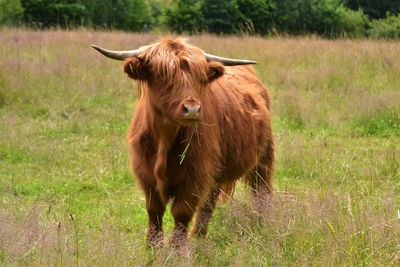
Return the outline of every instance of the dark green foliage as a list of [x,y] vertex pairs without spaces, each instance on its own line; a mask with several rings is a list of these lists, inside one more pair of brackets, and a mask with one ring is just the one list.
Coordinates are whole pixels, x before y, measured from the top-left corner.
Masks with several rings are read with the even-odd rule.
[[348,9],[343,5],[341,0],[228,0],[219,1],[203,0],[174,0],[171,7],[165,13],[165,20],[170,29],[179,33],[186,31],[190,33],[204,31],[220,34],[221,33],[245,33],[266,34],[270,32],[282,32],[290,34],[316,34],[328,37],[348,36],[355,37],[364,35],[367,18],[361,11],[353,11]]
[[338,37],[350,32],[350,35],[358,35],[356,34],[352,34],[353,31],[358,32],[362,31],[365,23],[361,12],[352,12],[346,9],[342,4],[341,0],[285,0],[281,1],[277,1],[277,20],[276,20],[278,31],[280,31],[291,34],[315,34],[330,37]]
[[18,25],[23,15],[24,9],[23,9],[20,1],[18,0],[0,0],[0,25]]
[[261,35],[272,34],[304,35],[313,34],[329,38],[348,37],[399,38],[399,27],[396,15],[400,10],[400,1],[396,0],[218,0],[109,0],[0,0],[0,25],[7,25],[16,26],[24,24],[31,27],[47,28],[52,27],[72,28],[81,26],[97,29],[117,29],[129,31],[168,30],[179,33],[192,33],[209,32],[219,34],[257,34]]
[[366,28],[368,23],[368,18],[361,10],[355,11],[346,8],[342,6],[338,9],[338,13],[339,19],[338,23],[336,26],[336,34],[339,35],[351,37],[361,37],[365,36],[366,32]]
[[149,2],[151,13],[150,15],[152,19],[152,27],[156,27],[160,28],[164,26],[163,15],[166,11],[166,10],[169,5],[170,4],[167,5],[165,0],[149,0]]
[[201,1],[197,0],[174,0],[168,9],[166,9],[165,16],[165,21],[169,28],[174,31],[180,33],[185,32],[194,33],[202,31],[204,27],[204,19],[201,10]]
[[219,1],[197,0],[174,0],[165,13],[165,21],[169,28],[178,33],[186,32],[193,33],[204,31],[215,33],[237,33],[241,32],[265,34],[270,30],[273,25],[273,18],[276,4],[271,0],[267,1],[261,0],[229,0]]
[[381,19],[377,20],[372,20],[370,24],[370,28],[368,31],[368,35],[373,38],[399,38],[400,36],[400,13],[396,16],[388,13],[386,18]]
[[241,13],[243,22],[241,22],[241,30],[245,32],[262,34],[266,34],[274,28],[274,23],[276,11],[277,4],[272,0],[238,0],[238,8]]
[[141,31],[148,27],[152,23],[151,12],[151,6],[147,1],[139,0],[123,0],[107,1],[95,0],[97,1],[89,0],[82,0],[82,1],[89,11],[89,20],[91,25],[96,28],[100,28],[119,29],[133,31]]
[[240,22],[243,20],[242,15],[239,10],[238,1],[234,0],[222,0],[218,1],[210,0],[203,0],[202,2],[201,10],[204,17],[206,31],[213,33],[235,33],[239,31],[240,27]]
[[50,0],[45,1],[43,0],[22,0],[22,5],[25,11],[24,14],[25,21],[27,24],[42,27],[60,26],[63,27],[84,25],[85,19],[87,19],[87,11],[85,6],[77,1],[70,1],[66,0],[62,1]]
[[397,14],[400,10],[400,4],[398,0],[345,0],[345,5],[354,10],[357,10],[362,9],[366,15],[367,15],[372,19],[384,18],[385,17],[387,12],[389,12],[393,14]]
[[57,26],[64,27],[91,26],[97,28],[109,28],[138,31],[152,23],[150,6],[147,1],[139,0],[117,0],[113,1],[91,0],[64,0],[60,1],[54,0],[22,0],[22,4],[25,10],[24,15],[26,24],[42,27],[50,27]]

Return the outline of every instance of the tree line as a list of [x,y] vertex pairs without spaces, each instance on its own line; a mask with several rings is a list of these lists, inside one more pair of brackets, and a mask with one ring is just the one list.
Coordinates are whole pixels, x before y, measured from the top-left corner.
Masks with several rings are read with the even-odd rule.
[[400,0],[395,0],[0,0],[0,25],[7,26],[25,26],[37,28],[44,28],[57,27],[66,28],[85,27],[97,29],[115,29],[127,31],[141,31],[158,30],[192,34],[206,32],[221,34],[255,34],[259,35],[278,34],[298,35],[313,34],[330,38],[343,37],[353,37],[396,38],[400,37]]

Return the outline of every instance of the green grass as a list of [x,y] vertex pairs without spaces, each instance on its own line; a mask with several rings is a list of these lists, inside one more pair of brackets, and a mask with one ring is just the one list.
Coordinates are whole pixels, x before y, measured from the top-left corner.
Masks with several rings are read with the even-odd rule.
[[[276,151],[275,198],[267,213],[260,217],[253,211],[247,188],[240,184],[232,201],[219,205],[211,221],[208,238],[191,240],[192,251],[188,257],[170,251],[167,245],[158,251],[147,247],[145,236],[147,221],[143,195],[131,175],[125,139],[137,95],[134,84],[123,75],[121,63],[104,59],[90,47],[92,43],[115,49],[127,49],[150,43],[158,37],[151,35],[111,32],[6,30],[0,31],[0,168],[0,265],[71,265],[94,266],[126,265],[157,266],[240,266],[335,265],[398,266],[400,262],[400,45],[395,42],[308,39],[266,39],[251,37],[218,37],[207,35],[194,36],[189,39],[208,52],[228,56],[257,60],[256,70],[263,81],[270,89],[273,97],[273,127],[276,139]],[[174,223],[168,211],[165,217],[167,241]]]

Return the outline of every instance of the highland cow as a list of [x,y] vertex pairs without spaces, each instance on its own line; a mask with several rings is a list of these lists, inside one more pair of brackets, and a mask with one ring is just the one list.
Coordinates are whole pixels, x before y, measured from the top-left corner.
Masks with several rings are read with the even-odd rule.
[[208,54],[178,38],[165,38],[153,44],[131,51],[112,51],[93,46],[99,52],[110,58],[124,61],[124,71],[131,78],[137,81],[140,94],[128,134],[128,142],[131,153],[131,162],[134,173],[145,195],[148,218],[147,237],[151,245],[159,246],[163,239],[162,221],[167,203],[172,200],[171,212],[175,223],[170,244],[179,246],[187,240],[187,227],[196,212],[196,217],[191,234],[195,236],[204,236],[207,232],[207,226],[219,195],[229,195],[233,193],[235,182],[242,176],[252,190],[253,202],[257,209],[263,209],[272,193],[272,176],[274,165],[274,145],[271,127],[270,102],[270,95],[249,64],[255,64],[255,61],[231,59]]

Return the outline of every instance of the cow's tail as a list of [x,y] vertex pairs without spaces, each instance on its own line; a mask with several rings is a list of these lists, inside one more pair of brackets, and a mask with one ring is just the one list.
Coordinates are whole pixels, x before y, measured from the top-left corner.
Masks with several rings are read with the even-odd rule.
[[232,182],[226,183],[222,185],[220,189],[221,189],[221,194],[220,192],[219,198],[221,202],[225,202],[232,199],[235,191],[235,186],[236,182],[234,181]]

